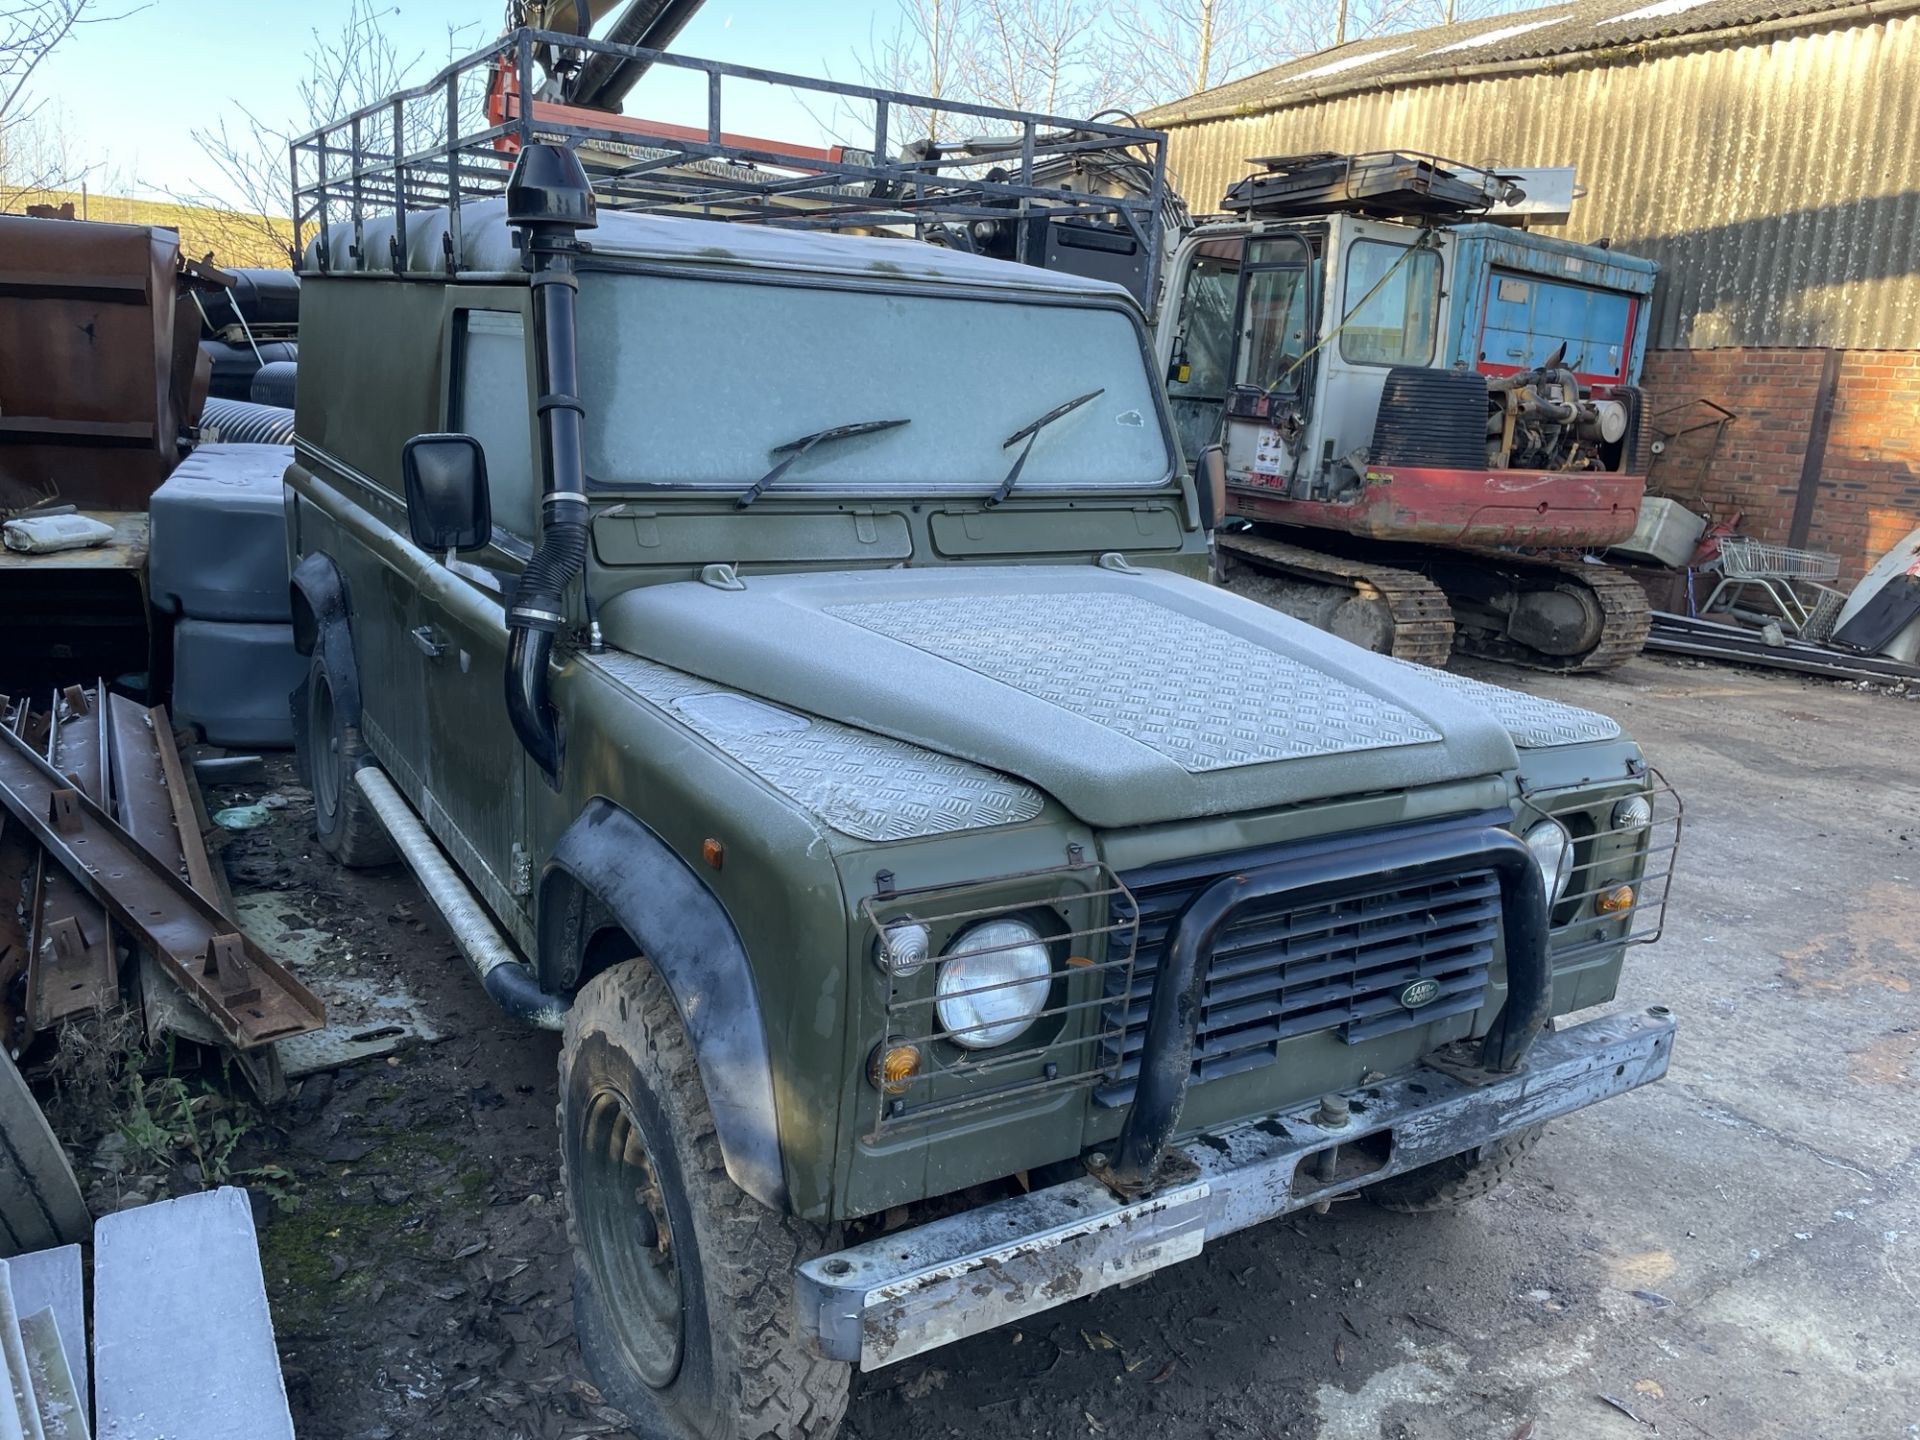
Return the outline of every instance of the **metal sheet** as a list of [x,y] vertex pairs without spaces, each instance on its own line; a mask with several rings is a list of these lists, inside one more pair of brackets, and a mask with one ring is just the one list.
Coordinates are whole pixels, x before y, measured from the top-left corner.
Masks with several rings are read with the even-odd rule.
[[[17,1059],[31,1034],[25,1014],[23,977],[31,953],[28,920],[32,913],[33,880],[38,849],[24,828],[0,812],[0,1048]],[[28,707],[24,700],[10,711],[8,697],[0,696],[0,727],[16,733],[26,722]]]
[[1418,674],[1421,679],[1453,691],[1483,708],[1505,727],[1517,748],[1540,748],[1617,738],[1621,734],[1618,724],[1605,715],[1538,696],[1407,661],[1396,661]]
[[1607,235],[1616,249],[1660,262],[1651,344],[1658,348],[1793,346],[1920,349],[1920,187],[1906,158],[1920,148],[1920,16],[1897,13],[1869,21],[1856,19],[1798,32],[1752,27],[1697,44],[1586,53],[1416,84],[1403,77],[1344,94],[1291,89],[1287,98],[1247,96],[1238,114],[1182,124],[1164,110],[1148,118],[1170,126],[1170,169],[1195,210],[1213,209],[1251,156],[1320,150],[1421,149],[1478,163],[1575,166],[1587,191],[1567,224],[1540,231],[1588,243]]

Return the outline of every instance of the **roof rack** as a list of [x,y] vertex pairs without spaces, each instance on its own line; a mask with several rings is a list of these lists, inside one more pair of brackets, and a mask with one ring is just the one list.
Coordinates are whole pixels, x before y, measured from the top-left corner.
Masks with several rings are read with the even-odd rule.
[[1327,152],[1253,158],[1248,163],[1262,169],[1232,185],[1222,203],[1224,209],[1264,217],[1307,217],[1347,213],[1386,219],[1438,219],[1484,214],[1500,203],[1512,188],[1511,177],[1424,152],[1380,151],[1346,155]]
[[[998,108],[757,69],[567,34],[522,28],[449,65],[432,79],[348,114],[290,142],[294,247],[297,263],[314,237],[318,269],[331,269],[329,230],[349,223],[357,252],[368,219],[391,216],[391,244],[404,254],[408,214],[448,206],[447,270],[458,269],[461,203],[503,194],[515,157],[529,143],[563,143],[580,154],[602,207],[792,227],[908,234],[967,246],[977,223],[1063,216],[1125,229],[1154,262],[1159,250],[1157,227],[1178,203],[1165,187],[1165,134],[1139,126]],[[664,69],[705,78],[706,127],[675,126],[549,101],[540,89],[535,52],[569,54],[574,65],[601,54],[655,74]],[[723,93],[747,85],[788,88],[831,108],[830,123],[871,138],[865,146],[808,146],[733,134],[724,127]],[[1027,260],[1030,226],[1012,225],[1015,259]],[[928,140],[969,129],[990,131],[975,140]],[[894,151],[903,131],[917,137]]]

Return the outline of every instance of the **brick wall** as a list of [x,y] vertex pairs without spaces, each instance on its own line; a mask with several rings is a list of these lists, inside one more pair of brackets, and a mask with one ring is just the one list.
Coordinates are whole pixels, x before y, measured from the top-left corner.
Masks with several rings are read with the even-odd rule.
[[[1718,520],[1741,511],[1743,531],[1773,542],[1788,543],[1825,357],[1823,349],[1649,350],[1643,379],[1659,429],[1673,431],[1714,421],[1716,414],[1699,400],[1711,400],[1736,413],[1715,448],[1711,427],[1677,437],[1655,462],[1650,487]],[[1874,560],[1920,524],[1920,352],[1906,351],[1842,351],[1834,411],[1805,546],[1839,555],[1844,580],[1857,579]]]

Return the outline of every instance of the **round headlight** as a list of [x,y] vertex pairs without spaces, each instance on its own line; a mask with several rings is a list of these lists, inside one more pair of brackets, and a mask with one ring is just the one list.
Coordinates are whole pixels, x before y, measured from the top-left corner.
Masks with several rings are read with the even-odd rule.
[[936,1013],[948,1039],[970,1050],[998,1047],[1022,1034],[1045,1006],[1050,985],[1051,961],[1048,947],[1037,929],[1024,921],[1005,919],[984,922],[966,930],[950,945],[940,963],[936,988]]
[[1619,801],[1613,808],[1611,814],[1611,826],[1616,831],[1637,831],[1648,827],[1652,819],[1652,804],[1645,795],[1638,795]]
[[1571,878],[1573,866],[1573,847],[1569,835],[1559,822],[1549,819],[1532,826],[1524,835],[1524,841],[1534,856],[1550,906],[1558,903],[1565,893]]

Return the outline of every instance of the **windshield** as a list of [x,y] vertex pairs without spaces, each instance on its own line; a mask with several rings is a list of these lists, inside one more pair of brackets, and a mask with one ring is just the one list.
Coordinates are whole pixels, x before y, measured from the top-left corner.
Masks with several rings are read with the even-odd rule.
[[1059,403],[1104,386],[1070,421],[1041,431],[1020,478],[1020,491],[1149,486],[1165,481],[1172,468],[1146,358],[1133,320],[1114,308],[596,271],[580,278],[579,347],[589,477],[599,486],[749,486],[768,471],[780,446],[825,428],[887,416],[912,423],[819,445],[782,475],[779,493],[826,489],[992,491],[1009,467],[1004,438]]

